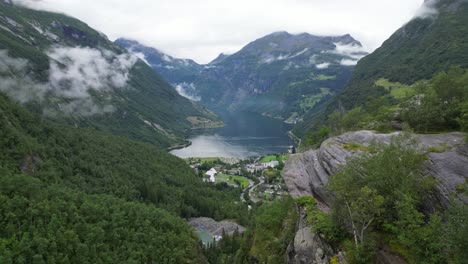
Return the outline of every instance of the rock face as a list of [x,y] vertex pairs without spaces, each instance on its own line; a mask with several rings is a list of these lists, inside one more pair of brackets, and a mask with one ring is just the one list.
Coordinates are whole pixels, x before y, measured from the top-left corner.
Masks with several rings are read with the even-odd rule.
[[207,231],[213,235],[214,236],[221,236],[223,233],[223,229],[226,234],[231,235],[237,230],[239,233],[243,233],[246,229],[242,226],[236,223],[228,221],[222,221],[218,222],[211,218],[203,217],[199,217],[197,218],[192,218],[189,220],[189,224],[193,226]]
[[[346,159],[360,154],[359,146],[368,147],[372,142],[383,143],[389,143],[392,137],[400,133],[384,134],[378,134],[371,131],[359,131],[348,133],[326,140],[319,149],[308,151],[304,153],[291,155],[285,165],[283,177],[292,197],[296,198],[305,195],[313,195],[323,208],[327,209],[333,201],[333,195],[324,188],[332,174],[336,173],[346,163]],[[452,133],[428,135],[416,135],[422,152],[428,152],[427,168],[426,173],[436,178],[438,183],[436,198],[443,207],[447,207],[451,195],[455,195],[459,199],[468,204],[468,197],[456,192],[456,186],[464,184],[468,176],[468,145],[464,143],[464,133]],[[350,143],[354,143],[359,147],[351,149],[346,146]]]
[[[346,162],[347,158],[359,155],[365,147],[369,146],[372,142],[388,144],[393,136],[400,132],[389,134],[378,134],[371,131],[359,131],[348,133],[326,140],[319,149],[291,155],[285,165],[283,172],[283,177],[290,193],[293,198],[309,195],[314,197],[318,202],[318,206],[326,212],[332,204],[335,196],[325,189],[330,176],[337,172]],[[468,205],[468,197],[461,193],[457,193],[457,186],[464,185],[468,177],[468,146],[465,142],[465,136],[462,132],[432,135],[416,135],[421,152],[428,153],[428,159],[426,163],[426,174],[434,177],[437,181],[436,191],[432,200],[426,201],[425,210],[434,211],[437,204],[447,209],[451,197],[456,197]],[[297,231],[294,242],[288,249],[288,263],[328,263],[333,256],[340,263],[346,263],[344,255],[336,252],[319,236],[313,233],[312,229],[305,220],[304,212],[301,212],[301,217],[298,223]],[[402,259],[382,249],[377,252],[376,263],[407,263]],[[354,147],[349,147],[352,142]]]
[[[287,258],[286,262],[293,264],[326,264],[330,263],[330,259],[335,256],[335,253],[331,246],[322,240],[322,238],[317,234],[313,232],[312,228],[306,221],[306,215],[303,208],[300,208],[300,218],[298,222],[297,231],[293,242],[290,246],[288,251]],[[347,263],[345,262],[339,262],[342,263]]]

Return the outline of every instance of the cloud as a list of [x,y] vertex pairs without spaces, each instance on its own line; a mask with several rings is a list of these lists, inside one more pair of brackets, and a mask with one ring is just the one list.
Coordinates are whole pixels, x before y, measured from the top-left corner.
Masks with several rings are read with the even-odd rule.
[[11,58],[6,50],[0,50],[0,91],[1,91],[14,98],[21,103],[25,103],[37,99],[41,100],[48,90],[48,86],[44,84],[40,84],[31,78],[31,75],[28,61],[21,58]]
[[329,51],[331,53],[349,57],[351,59],[355,60],[359,60],[364,57],[366,53],[365,49],[361,46],[354,44],[334,43],[336,49]]
[[196,88],[194,84],[192,83],[187,83],[183,82],[185,83],[176,84],[175,87],[176,90],[179,94],[180,95],[189,99],[193,101],[200,101],[201,99],[201,97],[196,95]]
[[[126,86],[130,70],[138,59],[134,56],[126,53],[118,55],[106,50],[76,47],[57,47],[51,48],[47,53],[49,57],[49,74],[47,83],[42,83],[32,79],[31,68],[27,60],[20,58],[11,58],[5,50],[0,51],[0,90],[6,93],[11,97],[22,103],[37,101],[47,105],[44,113],[48,115],[69,114],[76,114],[87,116],[114,111],[110,101],[110,93],[115,89],[120,89]],[[93,94],[99,94],[99,103]]]
[[357,60],[347,59],[343,59],[340,61],[340,65],[347,66],[353,66],[357,65],[358,61]]
[[411,19],[422,4],[424,0],[326,0],[253,0],[205,0],[201,1],[185,0],[137,0],[129,1],[107,0],[45,0],[41,1],[27,0],[15,0],[36,8],[62,12],[79,18],[100,31],[104,32],[112,39],[123,37],[137,40],[145,45],[155,47],[175,57],[190,58],[202,63],[208,63],[221,52],[234,53],[251,41],[270,33],[283,30],[293,33],[306,32],[319,35],[342,35],[348,33],[360,40],[368,51],[374,50],[396,30]]
[[330,63],[323,63],[315,65],[317,69],[327,69],[330,65]]
[[439,0],[426,0],[422,6],[417,10],[413,18],[413,19],[417,18],[421,18],[423,19],[437,16],[438,15],[438,11],[436,5],[437,4]]
[[135,56],[140,59],[148,65],[151,66],[151,65],[146,59],[145,55],[141,52],[135,52],[130,50],[131,53]]

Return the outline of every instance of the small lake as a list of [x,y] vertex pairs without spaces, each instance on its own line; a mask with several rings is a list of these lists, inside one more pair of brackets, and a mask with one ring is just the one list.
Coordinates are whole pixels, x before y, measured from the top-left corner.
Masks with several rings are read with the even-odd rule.
[[243,158],[262,155],[287,152],[288,148],[293,142],[286,133],[292,129],[292,125],[283,122],[279,120],[252,113],[238,112],[234,113],[224,113],[219,115],[225,123],[224,127],[207,131],[203,131],[189,139],[193,144],[188,147],[171,151],[171,153],[181,158],[198,157],[226,157]]

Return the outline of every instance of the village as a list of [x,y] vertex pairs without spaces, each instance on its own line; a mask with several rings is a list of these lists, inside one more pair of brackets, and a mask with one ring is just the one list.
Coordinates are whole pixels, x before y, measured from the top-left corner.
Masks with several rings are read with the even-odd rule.
[[261,157],[244,159],[228,158],[188,158],[187,161],[192,169],[208,184],[223,184],[235,188],[241,189],[240,200],[250,206],[263,201],[269,201],[280,198],[287,194],[287,189],[281,175],[285,160],[287,159],[287,154],[274,154]]

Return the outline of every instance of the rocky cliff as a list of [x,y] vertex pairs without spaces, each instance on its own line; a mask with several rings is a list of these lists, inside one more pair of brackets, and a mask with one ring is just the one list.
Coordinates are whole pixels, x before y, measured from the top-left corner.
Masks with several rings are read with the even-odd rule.
[[[347,159],[363,153],[371,143],[389,143],[392,137],[400,133],[384,134],[378,134],[371,131],[358,131],[348,133],[329,139],[322,143],[320,148],[303,153],[291,155],[285,165],[283,176],[291,196],[295,198],[306,195],[311,195],[317,200],[321,209],[327,211],[334,201],[334,195],[325,189],[330,176],[337,172],[345,163]],[[431,200],[426,202],[425,210],[429,212],[441,208],[447,208],[452,196],[468,204],[468,197],[463,193],[457,191],[457,187],[465,185],[468,175],[468,146],[465,142],[465,134],[454,132],[453,133],[424,135],[415,135],[421,152],[427,153],[426,174],[435,178],[437,182],[436,190]],[[294,245],[290,245],[290,254],[289,259],[290,263],[323,263],[318,261],[316,256],[320,255],[322,260],[337,255],[319,236],[313,234],[310,228],[301,217]],[[377,255],[380,263],[393,263],[391,259],[399,259],[384,250],[380,250]],[[400,258],[398,263],[405,263]]]

